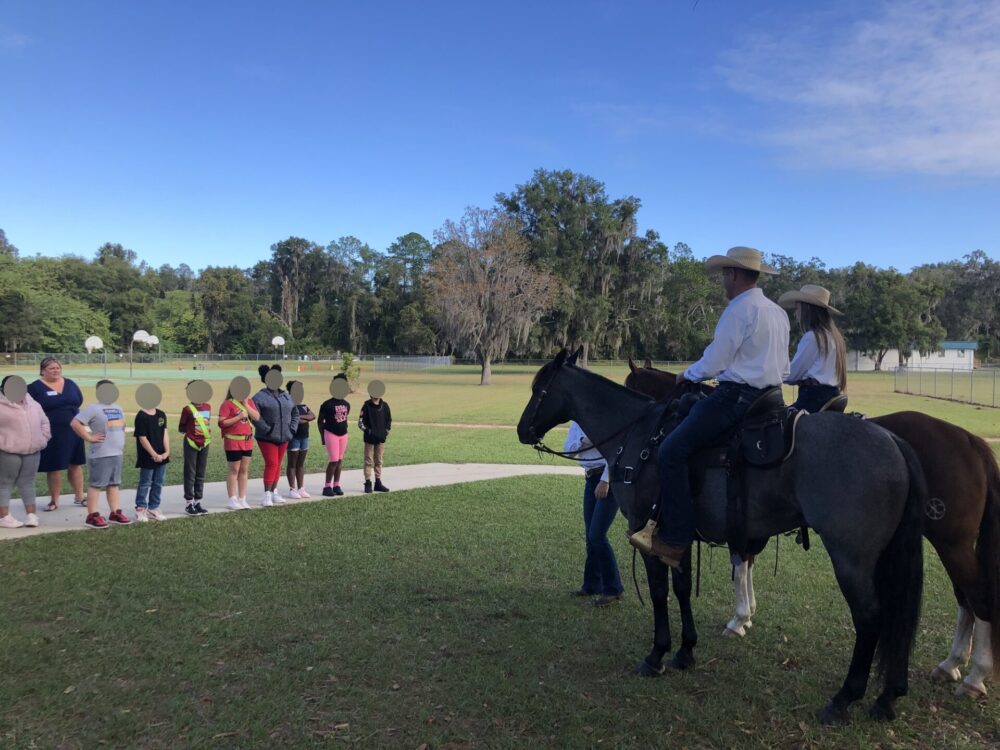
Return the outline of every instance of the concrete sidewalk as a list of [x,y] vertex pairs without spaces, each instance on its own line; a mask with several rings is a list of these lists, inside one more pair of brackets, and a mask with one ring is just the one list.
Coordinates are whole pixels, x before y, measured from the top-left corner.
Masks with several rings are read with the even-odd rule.
[[[393,492],[476,481],[528,475],[551,474],[583,476],[582,470],[574,464],[547,465],[469,464],[428,463],[387,468],[383,475],[384,482]],[[94,530],[84,525],[85,509],[74,505],[72,494],[62,496],[59,509],[52,512],[43,512],[49,497],[38,497],[39,528],[0,529],[0,541],[22,538],[38,534],[77,530],[85,530],[95,533],[113,533],[108,530]],[[354,500],[363,495],[363,473],[361,469],[343,471],[341,484],[346,494],[342,497],[327,498],[321,496],[325,476],[319,473],[306,475],[305,486],[313,497],[305,500],[288,500],[286,504],[267,510],[280,511],[281,507],[309,502]],[[171,519],[197,520],[184,515],[185,503],[181,484],[163,487],[160,509]],[[228,500],[224,481],[205,484],[202,506],[211,512],[234,513],[225,506]],[[247,499],[253,509],[258,511],[263,494],[261,478],[250,479]],[[122,489],[122,508],[128,517],[134,519],[135,489]],[[20,500],[11,500],[11,515],[24,522],[25,512]],[[109,511],[103,493],[98,509],[106,518]],[[287,482],[283,476],[278,488],[282,496],[287,496]]]

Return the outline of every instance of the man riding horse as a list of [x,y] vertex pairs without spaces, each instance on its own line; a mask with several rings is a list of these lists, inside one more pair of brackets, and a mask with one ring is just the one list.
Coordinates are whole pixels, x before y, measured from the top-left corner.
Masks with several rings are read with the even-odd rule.
[[687,417],[667,436],[658,449],[657,461],[661,482],[659,526],[650,533],[639,532],[630,537],[630,542],[642,551],[656,556],[672,567],[679,567],[695,536],[695,512],[689,476],[689,460],[700,450],[721,439],[740,422],[752,403],[767,390],[780,385],[789,372],[789,320],[785,311],[765,296],[757,284],[760,273],[775,274],[775,270],[761,262],[762,253],[752,248],[735,246],[724,255],[711,256],[705,264],[708,271],[721,269],[723,286],[729,302],[717,324],[713,340],[705,350],[701,359],[686,369],[677,379],[677,384],[688,382],[697,383],[717,377],[719,385],[709,396],[695,403]]

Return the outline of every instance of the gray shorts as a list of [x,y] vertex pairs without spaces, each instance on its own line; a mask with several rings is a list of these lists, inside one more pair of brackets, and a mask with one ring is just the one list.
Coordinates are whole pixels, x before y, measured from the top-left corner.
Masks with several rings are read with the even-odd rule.
[[123,462],[123,455],[96,458],[90,458],[88,463],[89,475],[89,486],[100,489],[121,484],[121,477]]

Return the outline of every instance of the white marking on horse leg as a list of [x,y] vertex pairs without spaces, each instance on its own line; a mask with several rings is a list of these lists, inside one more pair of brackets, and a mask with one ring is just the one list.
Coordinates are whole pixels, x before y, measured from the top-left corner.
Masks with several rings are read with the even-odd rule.
[[960,668],[967,663],[971,655],[974,621],[972,615],[965,609],[960,607],[950,655],[936,667],[932,673],[932,679],[943,682],[961,680],[961,673]]
[[748,565],[738,557],[734,555],[733,582],[735,598],[735,614],[726,626],[723,635],[729,637],[743,637],[746,633],[745,626],[750,618],[749,600],[747,590],[747,577]]
[[987,694],[985,679],[992,673],[993,663],[993,657],[990,644],[991,624],[977,618],[974,624],[971,659],[972,665],[969,673],[956,690],[956,695],[969,697],[975,699],[984,698]]
[[[749,605],[750,617],[755,616],[757,609],[757,604],[755,596],[753,581],[753,566],[748,566],[747,573],[747,586]],[[748,619],[747,626],[748,627],[752,626]]]

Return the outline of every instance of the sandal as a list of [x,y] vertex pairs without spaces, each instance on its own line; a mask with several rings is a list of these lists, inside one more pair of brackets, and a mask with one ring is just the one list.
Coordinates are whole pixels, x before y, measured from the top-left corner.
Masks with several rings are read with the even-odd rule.
[[58,504],[54,501],[50,501],[43,511],[50,512],[58,510],[59,508]]
[[82,507],[86,506],[86,499],[76,499],[76,497],[73,501],[74,506],[77,506]]

